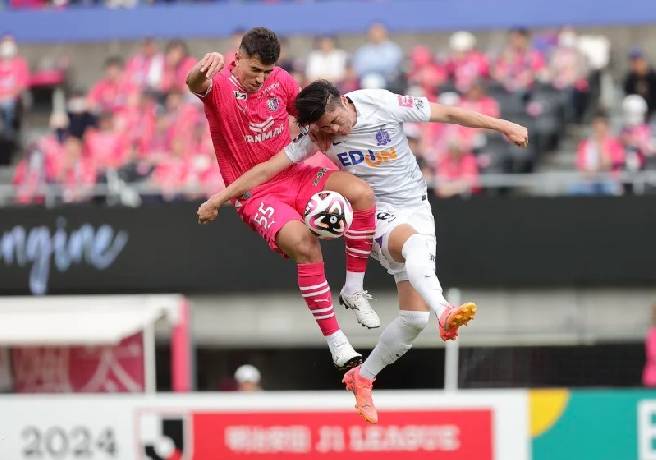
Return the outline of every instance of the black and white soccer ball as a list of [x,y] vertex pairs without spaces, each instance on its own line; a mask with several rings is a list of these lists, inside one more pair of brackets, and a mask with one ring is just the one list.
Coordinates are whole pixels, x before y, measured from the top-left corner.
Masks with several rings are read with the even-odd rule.
[[352,206],[346,198],[337,192],[329,191],[323,191],[314,194],[308,202],[304,214],[304,222],[313,234],[322,239],[335,239],[343,236],[350,226],[353,219],[353,213]]

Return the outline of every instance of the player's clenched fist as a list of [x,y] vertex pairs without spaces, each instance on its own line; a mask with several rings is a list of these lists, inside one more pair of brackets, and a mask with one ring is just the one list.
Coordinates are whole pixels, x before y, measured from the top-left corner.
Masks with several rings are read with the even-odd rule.
[[504,131],[505,137],[511,142],[517,146],[522,147],[527,147],[528,143],[528,132],[527,128],[521,125],[510,122],[508,122],[508,126]]
[[224,58],[222,54],[217,52],[211,52],[206,54],[199,62],[199,68],[200,72],[204,74],[207,79],[211,79],[215,74],[223,69],[224,65]]
[[219,212],[218,208],[212,200],[207,200],[199,207],[197,211],[198,221],[199,224],[204,224],[208,223],[212,221],[217,217]]

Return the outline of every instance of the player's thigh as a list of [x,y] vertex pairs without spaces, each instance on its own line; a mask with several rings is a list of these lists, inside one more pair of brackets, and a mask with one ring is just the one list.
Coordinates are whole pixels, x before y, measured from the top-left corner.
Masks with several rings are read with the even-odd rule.
[[305,210],[308,202],[315,193],[323,191],[326,183],[329,179],[336,171],[321,167],[315,167],[302,165],[294,177],[289,183],[288,186],[293,188],[293,193],[295,194],[294,203],[298,212],[302,214]]
[[414,311],[430,311],[427,304],[416,290],[412,286],[408,280],[398,281],[397,284],[398,297],[399,303],[399,307],[401,310]]
[[324,190],[334,191],[339,193],[348,199],[355,210],[371,209],[375,204],[375,196],[373,191],[369,185],[361,179],[349,173],[341,171],[334,171],[328,178],[325,183]]
[[378,203],[376,215],[376,231],[372,253],[372,257],[380,262],[383,267],[394,277],[396,282],[407,280],[408,276],[402,252],[405,243],[412,235],[421,234],[425,242],[427,252],[431,254],[434,260],[436,251],[435,224],[430,207],[427,203],[421,206],[409,208],[398,208],[385,203]]
[[317,238],[313,236],[304,223],[298,220],[289,220],[280,230],[276,236],[276,244],[284,254],[291,258],[299,263],[310,263],[322,261],[321,247]]
[[242,220],[246,223],[264,239],[272,250],[285,255],[292,256],[284,251],[278,246],[277,239],[278,234],[285,226],[291,222],[296,222],[303,227],[300,214],[280,197],[271,194],[254,197],[245,202],[237,211]]

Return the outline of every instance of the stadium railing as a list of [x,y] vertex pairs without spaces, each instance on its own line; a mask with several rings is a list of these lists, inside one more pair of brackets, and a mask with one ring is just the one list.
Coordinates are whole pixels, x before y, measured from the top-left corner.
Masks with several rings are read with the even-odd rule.
[[[485,190],[501,189],[518,192],[523,195],[548,196],[577,195],[577,186],[598,183],[616,184],[620,190],[621,186],[630,187],[633,194],[653,193],[656,189],[656,171],[630,172],[600,174],[593,177],[579,172],[550,172],[526,174],[483,174],[478,176],[476,187]],[[128,206],[141,206],[143,196],[171,195],[193,199],[201,199],[206,196],[206,190],[196,186],[188,186],[165,191],[153,184],[141,183],[99,184],[90,189],[87,196],[98,199],[106,199],[109,204],[120,204]],[[39,196],[40,200],[45,206],[50,207],[62,202],[65,190],[62,186],[55,184],[48,184],[33,190],[33,196]],[[0,184],[0,207],[16,203],[19,192],[13,184]],[[440,185],[437,181],[428,181],[429,189]]]

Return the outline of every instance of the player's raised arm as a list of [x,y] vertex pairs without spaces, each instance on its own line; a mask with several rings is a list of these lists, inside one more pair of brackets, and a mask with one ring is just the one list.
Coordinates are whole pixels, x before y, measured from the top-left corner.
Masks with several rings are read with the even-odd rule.
[[223,55],[217,52],[208,53],[200,60],[196,64],[190,71],[187,76],[186,81],[188,87],[190,91],[198,95],[205,95],[211,87],[211,82],[213,77],[217,72],[221,71],[224,65],[224,59]]
[[225,203],[232,199],[239,197],[248,191],[264,183],[293,164],[302,161],[316,151],[316,147],[308,137],[306,132],[302,132],[299,136],[282,150],[268,160],[255,166],[243,174],[223,190],[212,196],[200,206],[197,212],[199,223],[203,224],[212,221],[217,217],[219,208]]
[[266,182],[280,172],[293,164],[284,151],[278,153],[267,161],[259,164],[247,171],[223,190],[217,193],[212,196],[200,206],[197,212],[199,223],[204,224],[213,220],[217,217],[219,208],[225,203],[232,199],[239,197],[248,191]]
[[504,119],[494,118],[474,111],[461,108],[430,103],[431,112],[430,121],[443,123],[458,124],[466,127],[488,129],[494,130],[502,134],[511,142],[520,147],[526,147],[528,143],[528,132],[527,128]]

